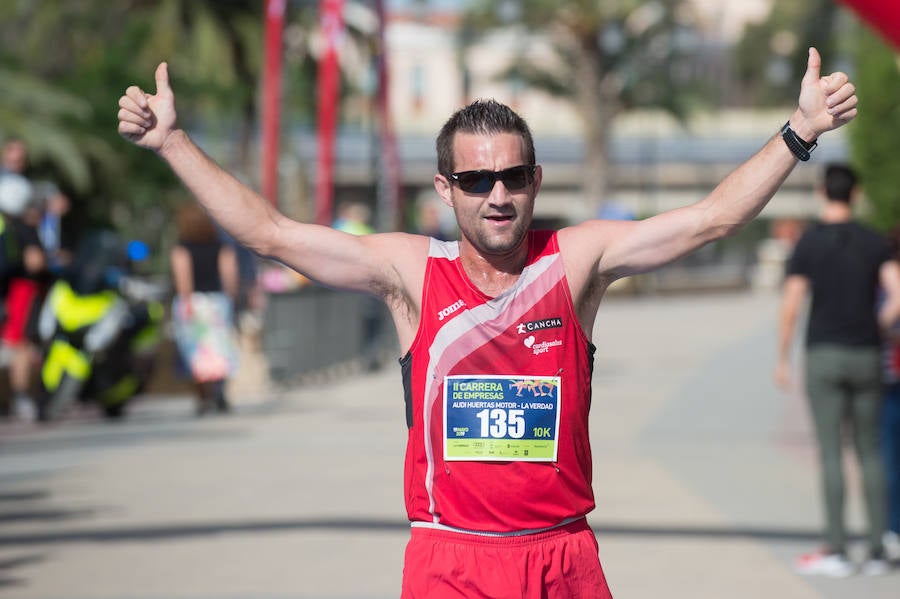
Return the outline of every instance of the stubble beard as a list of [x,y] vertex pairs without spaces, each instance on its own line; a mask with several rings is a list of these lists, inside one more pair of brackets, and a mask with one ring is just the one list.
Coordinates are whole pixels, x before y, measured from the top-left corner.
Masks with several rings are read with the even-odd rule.
[[524,240],[528,229],[528,222],[524,219],[519,218],[515,223],[514,227],[508,234],[498,235],[490,235],[482,229],[476,231],[477,234],[474,239],[470,239],[480,252],[489,255],[506,255],[514,252],[520,247]]

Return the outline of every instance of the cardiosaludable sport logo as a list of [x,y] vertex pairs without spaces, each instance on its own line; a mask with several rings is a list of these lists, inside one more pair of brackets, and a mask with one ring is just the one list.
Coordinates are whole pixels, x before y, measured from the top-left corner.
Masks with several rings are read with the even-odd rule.
[[549,352],[551,348],[560,346],[564,343],[560,340],[536,342],[535,336],[531,335],[526,337],[523,342],[526,347],[532,351],[534,355],[538,355]]

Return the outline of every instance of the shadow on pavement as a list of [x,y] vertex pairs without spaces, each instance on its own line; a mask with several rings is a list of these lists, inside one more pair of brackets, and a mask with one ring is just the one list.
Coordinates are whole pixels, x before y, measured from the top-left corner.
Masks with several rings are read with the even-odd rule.
[[[320,518],[316,519],[293,519],[266,521],[218,522],[190,524],[70,530],[25,532],[12,534],[0,534],[0,546],[11,546],[95,542],[123,542],[161,540],[175,540],[181,538],[214,535],[271,532],[294,532],[326,530],[381,533],[393,533],[409,531],[409,522],[394,520],[358,518]],[[772,541],[817,541],[822,534],[819,530],[755,527],[702,527],[659,525],[635,526],[601,525],[591,527],[599,537],[611,536],[660,537],[685,537],[732,540],[738,538]]]

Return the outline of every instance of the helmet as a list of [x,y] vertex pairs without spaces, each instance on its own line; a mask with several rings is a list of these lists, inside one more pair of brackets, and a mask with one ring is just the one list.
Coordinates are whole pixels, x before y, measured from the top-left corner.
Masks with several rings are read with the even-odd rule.
[[67,277],[74,291],[80,294],[90,294],[97,293],[104,289],[116,288],[118,276],[127,270],[128,264],[128,258],[125,244],[122,240],[114,231],[106,229],[99,229],[85,233],[77,247],[73,262]]
[[33,186],[27,179],[19,174],[5,172],[0,174],[0,211],[11,216],[20,216],[28,206],[32,200],[33,194]]

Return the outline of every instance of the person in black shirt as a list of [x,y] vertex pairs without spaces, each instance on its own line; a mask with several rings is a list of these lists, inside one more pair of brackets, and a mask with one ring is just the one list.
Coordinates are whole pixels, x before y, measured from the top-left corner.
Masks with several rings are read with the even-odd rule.
[[197,393],[197,414],[201,415],[214,408],[222,413],[230,408],[225,395],[225,382],[236,368],[237,351],[231,336],[233,324],[233,302],[238,292],[238,267],[235,251],[232,245],[222,243],[213,222],[198,204],[188,204],[179,209],[176,219],[179,235],[178,242],[171,251],[171,263],[176,295],[173,302],[172,314],[176,344],[180,355],[191,374]]
[[[854,172],[847,166],[835,164],[826,166],[824,181],[825,204],[819,221],[804,232],[788,261],[780,311],[779,356],[776,371],[776,383],[789,390],[791,344],[800,309],[807,295],[811,296],[806,336],[806,389],[820,454],[826,521],[824,547],[819,551],[799,557],[795,568],[802,573],[841,577],[855,573],[856,567],[847,557],[847,537],[844,519],[844,481],[842,469],[842,426],[849,423],[862,473],[868,524],[869,555],[860,568],[866,574],[883,573],[889,568],[883,554],[882,535],[885,529],[885,481],[879,446],[881,396],[880,331],[889,329],[900,315],[900,265],[893,260],[886,238],[852,219],[852,205],[857,183]],[[879,283],[888,297],[876,312]]]

